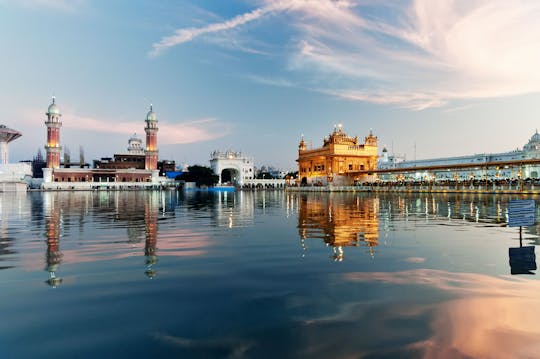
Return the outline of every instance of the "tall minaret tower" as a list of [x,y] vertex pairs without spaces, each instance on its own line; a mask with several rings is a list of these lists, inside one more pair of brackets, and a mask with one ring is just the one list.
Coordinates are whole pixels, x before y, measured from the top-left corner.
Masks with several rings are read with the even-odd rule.
[[145,170],[156,170],[157,168],[158,151],[157,146],[157,134],[158,130],[157,123],[157,118],[153,110],[152,105],[150,105],[150,110],[147,114],[145,122],[146,122],[145,132],[146,134],[145,164]]
[[61,150],[60,141],[60,129],[62,125],[62,122],[60,122],[61,113],[55,102],[55,96],[52,97],[52,102],[48,108],[47,114],[47,120],[45,123],[47,127],[47,143],[45,147],[46,153],[46,167],[50,169],[60,168],[60,154]]

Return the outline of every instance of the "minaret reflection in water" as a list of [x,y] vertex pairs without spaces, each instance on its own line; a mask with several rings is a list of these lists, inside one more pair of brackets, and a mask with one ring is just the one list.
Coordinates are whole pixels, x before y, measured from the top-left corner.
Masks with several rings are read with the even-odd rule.
[[341,261],[345,258],[344,247],[359,246],[365,246],[370,256],[375,257],[375,247],[378,246],[379,226],[377,215],[379,206],[378,198],[369,197],[365,198],[354,197],[343,194],[330,195],[313,193],[309,194],[304,193],[298,195],[298,229],[303,251],[307,251],[306,238],[322,239],[328,246],[332,247],[331,258],[336,261]]
[[149,196],[145,203],[144,212],[145,234],[145,243],[144,254],[146,258],[146,268],[145,273],[151,280],[156,276],[156,272],[153,267],[158,262],[157,251],[158,221],[158,204],[156,196]]
[[114,194],[116,211],[115,218],[118,221],[123,221],[127,222],[127,234],[129,242],[135,244],[142,243],[144,237],[144,252],[145,275],[152,280],[157,274],[154,267],[158,260],[157,252],[158,232],[158,220],[166,218],[170,216],[174,216],[174,210],[177,200],[173,192],[151,192],[139,193],[137,191],[124,193],[120,196],[121,191]]
[[47,243],[47,247],[45,259],[46,263],[45,270],[49,272],[49,279],[44,282],[54,288],[61,284],[63,280],[55,274],[62,260],[62,254],[60,250],[61,220],[61,207],[58,201],[58,196],[44,196],[45,228],[45,234]]
[[[132,244],[128,247],[124,247],[125,251],[120,250],[116,243],[103,242],[98,245],[88,245],[84,235],[85,227],[81,227],[78,235],[82,237],[76,249],[69,247],[63,251],[69,254],[70,262],[106,260],[113,257],[106,255],[95,255],[96,250],[106,253],[108,249],[114,248],[113,252],[120,251],[117,258],[123,258],[130,255],[134,244],[137,248],[135,250],[144,255],[144,272],[147,277],[153,279],[156,275],[155,265],[158,261],[158,221],[174,215],[175,198],[163,198],[164,193],[158,192],[153,193],[119,192],[111,193],[106,192],[102,193],[93,193],[89,195],[90,200],[98,201],[101,205],[99,212],[100,220],[109,220],[127,228],[127,243]],[[79,205],[81,194],[51,192],[43,194],[43,206],[44,220],[43,229],[46,240],[45,269],[49,274],[49,279],[44,282],[55,288],[64,282],[57,274],[65,256],[60,249],[62,236],[71,237],[69,221],[69,213],[73,218],[73,211],[87,211]],[[138,246],[144,237],[144,249]],[[75,203],[74,207],[69,204]]]

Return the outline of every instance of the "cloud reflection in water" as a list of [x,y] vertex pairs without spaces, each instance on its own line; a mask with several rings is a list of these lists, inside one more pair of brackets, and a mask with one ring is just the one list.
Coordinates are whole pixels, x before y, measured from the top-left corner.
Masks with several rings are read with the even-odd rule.
[[434,305],[430,325],[433,332],[430,338],[409,345],[409,349],[420,350],[425,358],[453,358],[461,356],[465,357],[486,358],[536,357],[540,351],[540,343],[536,340],[540,335],[540,296],[540,281],[513,277],[495,277],[482,274],[455,273],[439,270],[420,269],[397,272],[349,273],[344,275],[347,280],[355,282],[379,282],[396,285],[416,285],[427,286],[457,297]]

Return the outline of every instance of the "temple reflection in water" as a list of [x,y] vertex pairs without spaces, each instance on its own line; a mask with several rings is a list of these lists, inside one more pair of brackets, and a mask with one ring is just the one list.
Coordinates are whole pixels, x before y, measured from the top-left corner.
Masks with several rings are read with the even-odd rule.
[[307,249],[305,241],[310,238],[323,240],[327,245],[332,247],[332,258],[337,261],[344,260],[344,247],[359,246],[365,246],[372,257],[375,253],[374,247],[378,245],[379,229],[378,219],[379,201],[378,197],[366,197],[362,198],[350,196],[345,201],[343,195],[314,194],[299,194],[297,199],[298,203],[298,227],[303,250]]
[[[45,254],[41,253],[48,276],[47,282],[52,288],[64,283],[67,277],[62,275],[62,265],[86,262],[142,257],[141,272],[151,279],[157,275],[158,256],[196,256],[206,253],[213,244],[212,237],[197,230],[187,230],[181,225],[182,221],[206,221],[219,231],[252,226],[256,216],[265,216],[267,212],[283,206],[287,217],[297,216],[297,228],[304,256],[309,248],[309,239],[321,241],[329,247],[331,259],[341,262],[347,253],[347,247],[361,247],[373,258],[379,245],[390,246],[398,230],[415,230],[418,225],[435,225],[449,222],[506,226],[509,196],[491,196],[448,194],[409,194],[329,193],[254,193],[248,192],[212,194],[208,193],[146,192],[76,192],[48,192],[30,195],[31,228],[46,239]],[[3,226],[5,242],[2,259],[7,260],[14,254],[8,227]],[[11,213],[24,213],[24,197],[18,201],[3,201],[2,207],[15,207]],[[538,225],[525,229],[530,244],[538,245]],[[103,230],[115,232],[107,239],[96,240]]]
[[[314,193],[288,194],[287,213],[292,213],[296,204],[298,215],[298,229],[303,251],[307,250],[307,238],[319,239],[332,248],[333,253],[332,258],[339,261],[344,259],[344,247],[365,246],[372,257],[380,241],[386,246],[391,244],[387,241],[396,231],[407,230],[415,230],[416,226],[439,225],[448,223],[487,226],[497,225],[505,227],[508,220],[508,201],[517,198],[516,196],[468,195],[456,194],[402,194],[382,193],[374,195],[366,193]],[[528,241],[535,246],[539,244],[540,223],[536,225],[525,228],[524,233],[529,235]],[[537,216],[540,216],[540,210],[537,205]]]

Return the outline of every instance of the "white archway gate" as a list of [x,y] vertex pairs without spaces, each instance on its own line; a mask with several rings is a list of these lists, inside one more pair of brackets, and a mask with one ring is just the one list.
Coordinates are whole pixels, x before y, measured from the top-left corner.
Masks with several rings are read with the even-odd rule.
[[[243,156],[241,152],[235,152],[230,150],[225,152],[215,151],[211,154],[210,165],[215,174],[219,175],[219,184],[223,184],[222,179],[222,172],[225,170],[231,170],[236,172],[236,178],[230,178],[234,185],[242,186],[246,181],[254,178],[253,159]],[[232,173],[230,177],[233,177]]]

